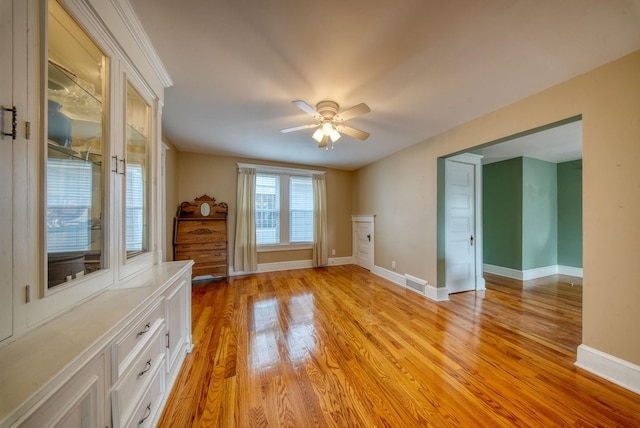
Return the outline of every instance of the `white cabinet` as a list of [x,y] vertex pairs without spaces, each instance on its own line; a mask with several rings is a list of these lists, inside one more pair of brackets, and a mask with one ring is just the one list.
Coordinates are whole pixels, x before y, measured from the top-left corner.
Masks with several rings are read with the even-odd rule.
[[[148,406],[148,418],[153,420],[159,409],[162,396],[158,394],[164,392],[165,370],[165,354],[164,350],[165,326],[162,322],[155,330],[149,330],[150,336],[145,337],[145,345],[140,351],[133,354],[132,362],[117,380],[112,393],[113,423],[114,428],[129,426],[136,417],[137,410],[141,405]],[[153,392],[153,399],[145,397],[152,383],[162,387]],[[149,404],[145,402],[151,400]]]
[[105,354],[100,354],[82,368],[57,390],[41,405],[34,407],[33,411],[23,417],[16,425],[20,427],[72,427],[95,428],[105,426],[106,422],[104,408],[105,372]]
[[[155,426],[188,351],[192,348],[190,321],[191,261],[185,262],[170,262],[155,266],[125,281],[120,288],[111,289],[27,334],[0,350],[0,427],[120,427]],[[168,341],[170,330],[173,334],[176,346],[171,345]]]
[[[9,110],[1,110],[0,161],[0,237],[3,243],[0,260],[0,347],[5,346],[46,321],[163,260],[162,186],[159,178],[161,157],[160,131],[164,89],[172,82],[143,32],[127,0],[0,0],[0,106]],[[14,105],[16,109],[16,139],[12,134]]]
[[191,277],[185,276],[176,282],[175,286],[169,289],[166,295],[165,305],[167,328],[167,363],[168,381],[171,385],[174,383],[185,356],[187,352],[191,352],[192,348],[191,329]]
[[[10,110],[2,111],[0,138],[0,381],[0,427],[49,427],[154,426],[191,343],[190,304],[191,262],[161,263],[163,242],[160,171],[160,121],[165,87],[172,83],[126,0],[0,0],[0,105]],[[129,197],[127,192],[142,185],[141,192]],[[13,106],[17,111],[13,138]],[[135,170],[129,178],[126,169]]]

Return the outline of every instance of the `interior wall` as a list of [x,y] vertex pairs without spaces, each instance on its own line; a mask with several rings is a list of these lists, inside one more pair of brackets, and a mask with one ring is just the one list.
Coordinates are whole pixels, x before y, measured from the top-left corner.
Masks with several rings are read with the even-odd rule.
[[581,115],[583,123],[583,265],[583,340],[586,345],[635,364],[640,364],[640,343],[628,326],[640,324],[640,287],[636,286],[640,271],[637,261],[637,244],[640,240],[640,228],[632,227],[640,216],[640,200],[636,197],[640,182],[637,166],[640,160],[640,122],[638,115],[640,108],[640,50],[627,56],[489,114],[466,123],[356,171],[354,179],[358,188],[356,210],[376,215],[376,265],[389,269],[392,258],[398,262],[398,273],[408,273],[426,279],[433,284],[438,276],[437,267],[438,158],[522,132]]
[[578,160],[557,164],[558,188],[558,265],[567,266],[579,268],[583,268],[583,235],[582,230],[583,226],[582,215],[582,160]]
[[174,260],[173,244],[174,224],[174,220],[179,203],[178,192],[178,179],[179,175],[178,156],[178,150],[170,141],[165,138],[163,142],[167,147],[165,161],[165,189],[166,193],[165,197],[166,223],[166,237],[165,250],[166,260],[170,261]]
[[[201,154],[197,153],[179,152],[178,171],[178,200],[176,207],[181,201],[191,200],[204,194],[215,198],[217,202],[226,202],[229,207],[227,222],[229,246],[229,267],[233,266],[236,202],[237,163],[246,163],[318,170],[326,170],[327,212],[329,257],[352,257],[351,226],[352,202],[352,172],[340,170],[263,161],[252,159]],[[258,252],[258,264],[306,260],[311,260],[311,250]],[[172,222],[175,215],[175,211],[167,220]],[[331,255],[331,249],[335,249],[336,255]]]
[[518,270],[522,270],[522,179],[523,175],[522,170],[523,165],[521,157],[488,164],[482,166],[483,218],[483,249],[484,263],[486,264]]
[[526,157],[520,157],[483,165],[483,252],[485,264],[520,270],[534,269],[558,265],[582,268],[582,193],[581,160],[556,164]]
[[556,164],[523,156],[522,164],[522,270],[534,269],[557,265],[558,230],[557,207],[558,202],[557,191],[557,179]]

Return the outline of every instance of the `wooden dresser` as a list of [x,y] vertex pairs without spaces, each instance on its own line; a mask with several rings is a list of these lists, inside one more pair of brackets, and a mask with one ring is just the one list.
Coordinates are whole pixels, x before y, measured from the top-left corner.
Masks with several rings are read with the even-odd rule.
[[192,201],[181,202],[175,219],[174,242],[174,260],[193,260],[195,263],[192,270],[192,277],[207,275],[215,277],[227,277],[228,273],[227,217],[228,207],[226,203],[216,203],[214,198],[204,195]]

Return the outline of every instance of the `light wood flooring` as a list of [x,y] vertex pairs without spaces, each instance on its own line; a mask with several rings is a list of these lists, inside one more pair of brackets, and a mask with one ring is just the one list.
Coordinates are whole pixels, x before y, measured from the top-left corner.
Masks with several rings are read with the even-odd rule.
[[436,303],[354,266],[350,265],[260,274],[193,286],[193,330],[195,350],[188,356],[160,421],[160,427],[456,427],[571,426],[640,427],[640,396],[574,367],[576,348],[581,342],[581,285],[576,278],[557,276],[524,283],[486,274],[487,291],[452,294],[449,302]]

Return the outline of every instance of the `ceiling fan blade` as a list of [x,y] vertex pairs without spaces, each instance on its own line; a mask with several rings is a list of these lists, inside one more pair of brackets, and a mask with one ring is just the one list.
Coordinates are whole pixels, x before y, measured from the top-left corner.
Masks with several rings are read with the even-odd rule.
[[345,121],[350,119],[370,112],[370,108],[364,103],[361,103],[357,105],[345,110],[341,111],[336,115],[335,120],[341,121]]
[[312,116],[315,117],[319,116],[319,114],[316,110],[316,109],[312,107],[304,101],[300,100],[296,100],[291,102],[298,107],[298,108]]
[[366,132],[359,130],[355,128],[343,125],[338,125],[337,128],[338,131],[347,135],[364,141],[368,138],[370,134]]
[[310,124],[294,127],[287,128],[283,129],[280,130],[281,133],[287,133],[305,129],[310,129],[315,128],[319,126],[319,124],[315,123],[317,124]]
[[329,140],[329,136],[324,135],[322,139],[318,144],[319,149],[320,148],[322,148],[326,147]]

